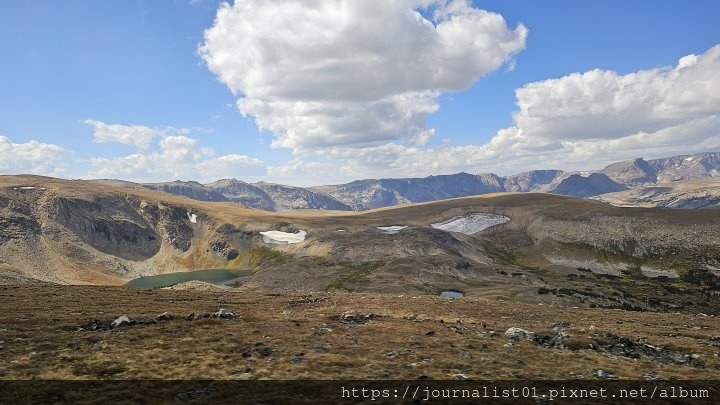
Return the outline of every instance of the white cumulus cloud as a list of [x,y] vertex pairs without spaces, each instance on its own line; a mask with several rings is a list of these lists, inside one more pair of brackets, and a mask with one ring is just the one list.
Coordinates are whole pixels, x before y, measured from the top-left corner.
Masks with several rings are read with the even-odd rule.
[[163,137],[158,143],[159,151],[152,153],[135,153],[130,155],[114,158],[98,157],[91,159],[92,169],[89,177],[110,178],[119,178],[137,181],[166,181],[176,179],[184,179],[202,181],[215,180],[219,178],[255,176],[264,174],[266,170],[264,164],[261,160],[243,155],[233,154],[217,156],[211,148],[201,147],[196,139],[180,135]]
[[720,44],[700,55],[690,55],[680,58],[676,66],[658,68],[621,75],[613,71],[597,69],[582,73],[574,73],[558,78],[528,84],[516,91],[518,110],[514,116],[514,126],[499,131],[487,146],[485,153],[497,157],[512,158],[544,155],[547,159],[575,167],[594,161],[596,165],[638,156],[655,157],[716,149],[720,146],[720,77]]
[[97,143],[105,143],[112,142],[130,145],[143,149],[147,149],[155,138],[173,135],[185,135],[192,131],[187,128],[161,127],[150,127],[142,125],[114,124],[110,124],[97,120],[87,119],[82,122],[93,127],[93,141]]
[[318,0],[299,2],[292,0],[239,0],[220,6],[213,26],[205,31],[204,41],[198,51],[209,67],[238,97],[237,106],[242,114],[254,117],[257,126],[274,134],[273,146],[292,149],[296,153],[339,147],[359,148],[390,143],[423,146],[433,136],[433,130],[425,127],[425,118],[438,109],[437,99],[442,92],[465,90],[481,77],[512,60],[513,55],[524,48],[527,30],[522,24],[510,30],[502,16],[473,7],[469,1],[413,0]]
[[352,149],[343,146],[327,147],[319,153],[326,161],[305,166],[297,159],[285,165],[271,168],[269,174],[303,173],[321,180],[323,173],[328,173],[327,180],[335,183],[362,178],[394,177],[411,177],[460,172],[492,172],[500,174],[513,174],[528,170],[553,168],[567,170],[597,169],[616,161],[639,157],[654,158],[708,151],[720,151],[720,91],[720,44],[701,54],[681,57],[675,66],[644,70],[622,75],[615,72],[598,69],[528,84],[516,91],[519,109],[514,115],[515,125],[498,131],[488,143],[479,145],[442,146],[435,148],[389,143]]
[[7,174],[35,174],[55,176],[59,176],[64,172],[65,166],[63,159],[66,150],[60,146],[53,144],[39,142],[34,140],[24,143],[15,143],[5,136],[0,136],[0,172]]

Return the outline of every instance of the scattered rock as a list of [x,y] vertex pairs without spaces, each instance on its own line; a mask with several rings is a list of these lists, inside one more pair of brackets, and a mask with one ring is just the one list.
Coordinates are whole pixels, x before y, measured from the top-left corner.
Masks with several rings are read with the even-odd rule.
[[91,319],[91,320],[84,324],[78,327],[78,331],[92,331],[103,330],[107,329],[109,325],[107,323],[103,323],[103,322],[95,319]]
[[506,330],[505,335],[509,338],[515,340],[534,340],[535,334],[533,333],[518,327],[512,327]]
[[569,339],[572,336],[564,332],[561,332],[556,335],[546,334],[536,334],[533,338],[534,341],[541,345],[545,347],[552,348],[565,348],[565,344]]
[[621,357],[634,358],[650,358],[657,361],[665,363],[686,364],[695,367],[704,367],[704,363],[697,354],[684,354],[663,346],[655,346],[616,335],[608,333],[599,339],[595,339],[592,344],[592,348],[596,351]]
[[163,313],[157,316],[156,316],[155,320],[158,321],[167,321],[175,319],[175,316],[167,312],[163,312]]
[[131,323],[130,319],[127,316],[123,315],[116,319],[110,324],[110,328],[114,328],[122,326],[126,326],[130,324]]
[[471,357],[470,352],[466,351],[459,351],[458,353],[457,351],[457,356],[463,358],[469,358]]
[[205,318],[210,318],[211,314],[208,312],[200,312],[196,313],[192,313],[185,318],[186,320],[190,321],[197,320]]
[[253,352],[259,357],[268,357],[272,355],[272,349],[261,342],[257,343],[256,343],[254,349],[253,347]]
[[157,324],[157,320],[148,318],[149,317],[139,317],[141,318],[134,319],[130,321],[130,325],[150,325]]
[[607,372],[601,369],[596,369],[598,370],[593,370],[592,375],[596,377],[596,378],[603,379],[616,378],[616,375]]
[[320,330],[331,332],[332,330],[332,328],[326,323],[322,323],[319,327]]
[[562,321],[556,323],[551,326],[551,329],[555,331],[559,331],[567,329],[572,325],[568,322]]
[[643,379],[647,381],[652,381],[659,380],[661,379],[657,373],[653,371],[642,374]]
[[412,314],[411,315],[405,316],[404,319],[405,319],[417,322],[423,322],[425,321],[430,320],[430,317],[424,314],[418,314],[420,315]]
[[458,321],[459,322],[453,323],[445,324],[446,327],[450,329],[455,331],[457,333],[461,333],[468,330],[468,328],[463,325],[462,322]]
[[234,319],[235,318],[235,314],[227,309],[221,308],[220,310],[210,315],[214,318],[230,319]]
[[[119,317],[112,321],[104,321],[93,319],[84,324],[78,326],[77,331],[98,331],[137,325],[154,325],[160,322],[170,321],[178,318],[177,316],[167,312],[163,312],[154,318],[144,317],[139,317],[131,320],[126,314]],[[203,312],[193,313],[184,318],[190,321],[206,318],[234,319],[236,315],[232,312],[226,309],[221,309],[215,313]]]
[[362,314],[356,313],[346,312],[339,316],[339,322],[347,324],[365,324],[371,321],[372,319],[377,317],[377,315],[371,313],[367,314]]
[[285,307],[286,309],[290,309],[297,306],[305,304],[309,304],[316,303],[328,300],[330,298],[328,297],[317,297],[307,296],[300,299],[293,300],[288,302]]

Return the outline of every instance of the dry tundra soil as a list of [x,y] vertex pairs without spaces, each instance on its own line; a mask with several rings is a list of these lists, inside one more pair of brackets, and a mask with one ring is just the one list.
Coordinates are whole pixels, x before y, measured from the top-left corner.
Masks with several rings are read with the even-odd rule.
[[[701,314],[634,312],[612,309],[559,307],[473,298],[451,299],[429,296],[340,293],[240,293],[231,289],[211,288],[142,290],[119,287],[41,286],[0,286],[0,380],[454,380],[586,380],[599,382],[621,380],[716,380],[720,378],[720,322],[717,317]],[[111,322],[124,314],[131,322],[113,328]],[[505,333],[509,328],[522,328],[512,336]],[[223,317],[211,316],[223,308]],[[17,393],[3,393],[6,400]]]

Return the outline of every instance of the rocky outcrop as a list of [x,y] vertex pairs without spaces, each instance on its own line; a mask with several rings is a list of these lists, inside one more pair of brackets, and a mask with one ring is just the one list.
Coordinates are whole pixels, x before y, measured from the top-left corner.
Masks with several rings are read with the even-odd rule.
[[169,206],[161,204],[153,204],[142,201],[142,202],[135,201],[134,204],[136,204],[139,211],[148,222],[159,231],[165,241],[175,248],[185,252],[189,250],[192,244],[193,232],[192,228],[186,223],[187,219],[187,211],[182,208]]
[[212,188],[193,181],[186,182],[180,181],[173,181],[175,182],[159,183],[149,183],[143,184],[143,187],[154,190],[166,192],[172,194],[185,196],[196,200],[207,201],[217,201],[215,202],[229,201],[223,194]]
[[159,251],[161,242],[160,237],[155,231],[137,211],[123,199],[103,196],[87,200],[78,198],[56,198],[52,203],[50,209],[50,217],[79,237],[81,241],[101,252],[127,260],[138,261],[145,260],[153,256]]
[[256,185],[244,182],[234,179],[223,179],[206,185],[210,188],[223,195],[228,200],[245,206],[251,208],[255,208],[270,211],[276,211],[276,205],[271,196],[261,188]]

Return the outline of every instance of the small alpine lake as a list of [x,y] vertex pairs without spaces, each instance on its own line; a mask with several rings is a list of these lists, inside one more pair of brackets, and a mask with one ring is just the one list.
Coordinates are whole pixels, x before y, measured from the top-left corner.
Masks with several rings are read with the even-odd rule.
[[446,291],[442,291],[440,295],[441,297],[457,299],[462,298],[464,297],[464,293],[461,292],[456,290],[444,290]]
[[154,276],[150,276],[134,279],[125,284],[126,287],[150,289],[152,288],[167,287],[178,284],[191,281],[201,281],[218,285],[222,285],[236,279],[252,275],[251,270],[231,269],[209,269],[186,272],[181,272],[162,274]]

